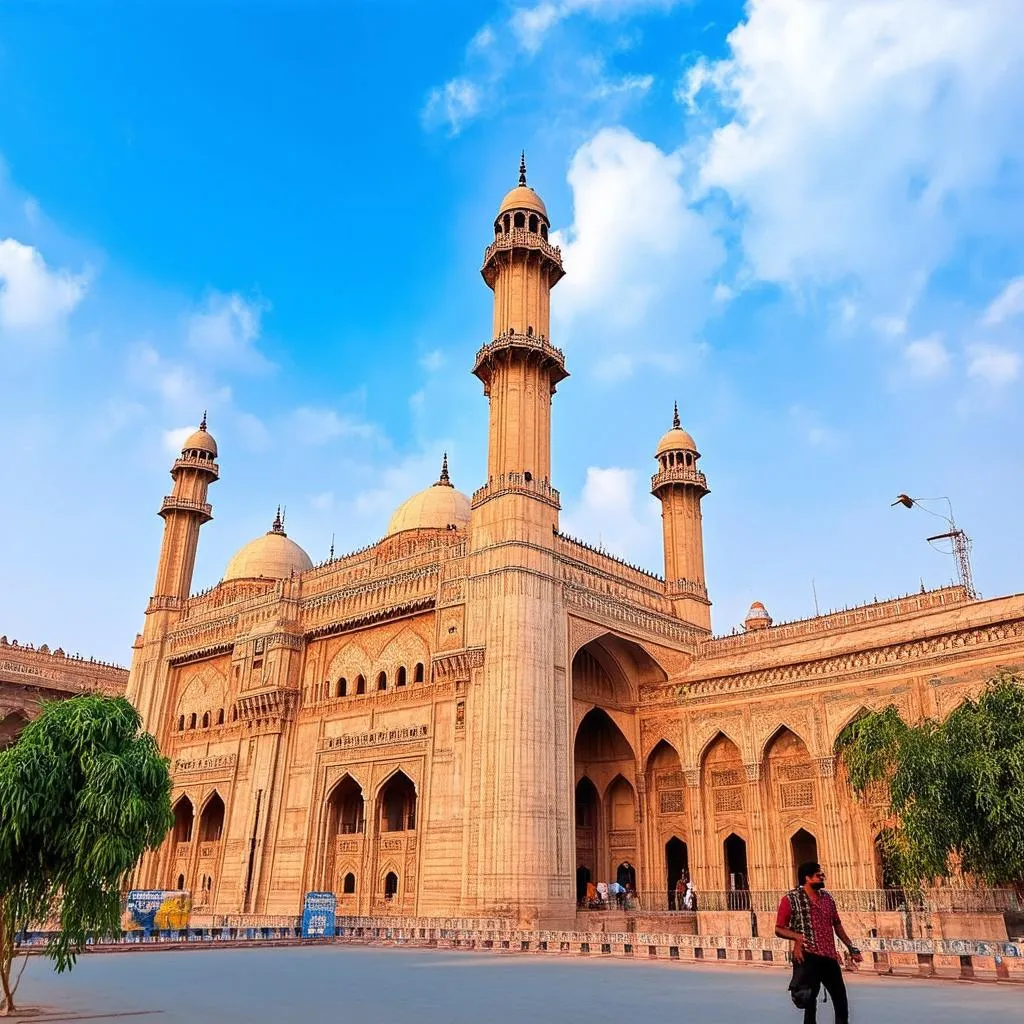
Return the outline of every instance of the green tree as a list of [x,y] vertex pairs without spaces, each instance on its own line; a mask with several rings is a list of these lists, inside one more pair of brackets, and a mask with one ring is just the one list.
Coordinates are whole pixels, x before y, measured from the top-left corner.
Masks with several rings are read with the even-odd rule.
[[903,722],[894,706],[868,714],[848,726],[836,742],[855,792],[861,796],[870,786],[887,788],[890,823],[881,835],[890,870],[903,886],[913,889],[948,876],[956,869],[989,885],[1020,887],[1024,884],[1024,678],[1003,670],[987,684],[978,700],[967,699],[942,721],[927,719],[913,726]]
[[139,712],[124,698],[85,695],[43,705],[42,713],[25,727],[16,744],[0,753],[0,979],[3,1001],[0,1013],[9,1014],[14,1008],[14,994],[25,964],[12,979],[18,935],[32,925],[53,922],[58,928],[45,950],[59,972],[70,969],[86,940],[120,933],[121,896],[130,873],[144,851],[158,847],[172,823],[168,762],[160,754],[153,736],[141,731]]

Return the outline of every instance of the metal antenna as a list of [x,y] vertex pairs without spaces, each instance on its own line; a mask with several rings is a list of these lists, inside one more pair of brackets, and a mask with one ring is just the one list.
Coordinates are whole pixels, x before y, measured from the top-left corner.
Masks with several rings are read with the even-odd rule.
[[[897,504],[909,509],[915,506],[932,515],[945,521],[949,528],[947,531],[926,538],[928,543],[949,540],[959,583],[971,599],[976,599],[980,596],[975,589],[970,558],[972,543],[970,537],[956,524],[950,500],[947,496],[923,499],[916,499],[900,493],[892,504],[893,508]],[[927,508],[923,502],[946,501],[949,511],[948,517]]]

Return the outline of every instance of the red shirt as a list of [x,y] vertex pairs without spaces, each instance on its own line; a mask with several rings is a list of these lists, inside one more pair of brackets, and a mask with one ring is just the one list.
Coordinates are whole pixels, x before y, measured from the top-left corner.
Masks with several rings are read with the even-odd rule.
[[[805,944],[805,949],[818,955],[839,960],[835,942],[834,929],[842,926],[834,900],[827,892],[821,891],[817,898],[809,898],[810,910],[815,938],[815,945]],[[777,912],[776,927],[789,929],[792,916],[792,910],[788,895],[782,898]]]

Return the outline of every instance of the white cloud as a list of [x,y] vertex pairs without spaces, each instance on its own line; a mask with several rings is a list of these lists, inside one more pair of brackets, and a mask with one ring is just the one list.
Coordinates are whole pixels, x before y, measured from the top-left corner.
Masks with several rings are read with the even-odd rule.
[[840,445],[842,439],[839,432],[823,423],[817,411],[799,404],[793,404],[788,411],[790,420],[799,436],[812,447],[824,449],[833,449]]
[[649,91],[655,81],[652,74],[629,74],[617,79],[602,79],[591,91],[591,97],[600,100],[606,100],[614,97],[643,96]]
[[585,314],[599,314],[604,328],[624,328],[638,324],[653,303],[670,290],[681,290],[686,283],[702,284],[722,259],[722,250],[704,219],[689,207],[682,182],[683,160],[679,153],[666,153],[622,128],[608,128],[601,131],[576,151],[567,177],[573,192],[574,221],[568,229],[553,233],[553,243],[561,245],[567,276],[559,286],[556,314],[566,322]]
[[226,385],[216,385],[193,367],[166,359],[152,344],[145,342],[133,347],[129,352],[128,369],[130,379],[143,388],[156,392],[171,410],[177,413],[200,412],[204,409],[224,406],[230,403],[232,395],[231,388]]
[[1000,294],[991,302],[986,311],[982,321],[985,326],[995,326],[1024,313],[1024,276],[1014,278],[1008,283]]
[[376,432],[373,425],[352,417],[340,415],[336,410],[307,407],[299,407],[291,415],[290,420],[293,433],[302,442],[313,445],[320,445],[340,437],[348,437],[371,438]]
[[519,8],[515,9],[510,17],[509,24],[513,35],[523,49],[529,53],[534,53],[540,48],[547,33],[563,16],[559,5],[545,1],[533,7]]
[[445,358],[443,352],[437,348],[424,354],[419,361],[421,367],[428,372],[435,372],[443,367],[445,363]]
[[475,117],[481,109],[482,93],[480,87],[467,77],[456,77],[430,91],[420,117],[425,127],[432,128],[446,125],[449,136],[457,136],[467,122]]
[[920,378],[932,378],[943,375],[948,371],[951,359],[940,335],[936,333],[929,336],[912,341],[904,348],[903,355],[911,375]]
[[228,294],[214,293],[209,296],[202,307],[189,316],[186,326],[186,344],[205,360],[234,368],[256,370],[269,368],[271,364],[255,348],[261,334],[262,315],[269,307],[263,300],[249,300],[235,292]]
[[312,507],[318,511],[328,511],[332,509],[334,505],[334,493],[331,491],[326,491],[310,496],[310,503]]
[[1001,386],[1016,380],[1019,375],[1021,367],[1021,356],[1014,351],[989,344],[977,343],[966,346],[969,358],[967,372],[969,377],[993,386]]
[[89,284],[88,273],[74,274],[66,270],[51,270],[38,250],[32,246],[23,244],[12,238],[7,238],[0,242],[0,335],[35,334],[60,330],[68,317],[85,296]]
[[679,97],[703,114],[725,120],[709,137],[699,180],[710,194],[725,193],[741,217],[742,250],[755,277],[797,287],[822,284],[854,285],[875,314],[905,309],[949,251],[958,235],[993,198],[996,177],[1023,154],[1017,98],[1024,87],[1024,34],[1013,30],[1015,3],[976,3],[965,0],[751,0],[746,19],[728,35],[729,55],[721,61],[698,61],[680,85]]
[[619,557],[629,558],[641,564],[659,565],[660,533],[658,526],[660,505],[646,494],[636,471],[628,468],[591,466],[587,469],[585,482],[579,500],[570,506],[562,518],[563,531],[588,543],[601,546]]
[[723,304],[727,303],[733,299],[736,294],[736,290],[732,287],[723,283],[717,283],[714,288],[713,293],[713,298],[715,302]]
[[192,426],[185,426],[168,429],[163,431],[162,436],[162,442],[164,449],[170,453],[175,454],[180,453],[186,440],[198,427],[194,425]]

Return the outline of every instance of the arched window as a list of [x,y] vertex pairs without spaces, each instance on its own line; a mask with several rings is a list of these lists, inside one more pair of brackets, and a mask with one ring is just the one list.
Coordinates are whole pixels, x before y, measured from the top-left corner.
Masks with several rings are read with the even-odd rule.
[[414,676],[414,682],[424,682],[424,667],[423,663],[417,663],[415,667]]
[[357,676],[356,683],[356,694],[365,694],[366,690],[366,684],[364,676],[361,674]]
[[178,891],[183,891],[185,886],[185,880],[183,874],[179,874],[176,887]]
[[508,233],[510,229],[510,214],[505,214],[503,221],[504,232]]
[[202,728],[209,728],[210,724],[210,716],[209,712],[204,712],[202,719]]
[[178,731],[183,731],[185,727],[185,716],[180,714],[178,721]]
[[225,807],[220,795],[215,792],[201,812],[200,821],[200,842],[216,842],[221,839],[225,816]]
[[348,695],[348,686],[347,679],[344,677],[338,678],[336,694],[339,697],[344,697]]
[[546,225],[542,223],[540,226],[540,232],[541,236],[544,240],[548,240],[548,230]]
[[402,666],[397,670],[396,687],[402,687],[406,685],[407,678],[406,673],[406,668]]
[[381,832],[395,832],[415,829],[416,805],[416,793],[414,784],[402,771],[398,771],[387,782],[379,794],[378,817]]
[[386,690],[387,686],[387,676],[385,671],[381,671],[377,678],[377,690],[380,691]]
[[194,814],[193,806],[188,797],[182,796],[174,807],[173,839],[175,844],[191,842],[193,828]]
[[538,219],[536,215],[530,215],[529,221],[528,228],[530,232],[536,233],[538,229]]
[[397,895],[399,883],[398,875],[394,872],[388,872],[385,878],[384,889],[384,893],[385,899],[391,900]]
[[354,873],[349,872],[344,876],[343,883],[343,894],[351,894],[355,892],[356,880]]
[[494,227],[495,236],[496,238],[500,237],[501,233],[502,233],[500,221],[496,221]]
[[191,713],[189,720],[189,729],[195,729],[197,722],[197,713]]
[[232,712],[232,722],[236,722],[238,717],[238,712],[236,707],[233,707]]
[[525,214],[521,212],[517,212],[514,216],[514,226],[517,228],[524,228],[526,222],[525,218]]
[[225,721],[225,712],[223,708],[218,709],[217,721],[217,725],[223,725]]

